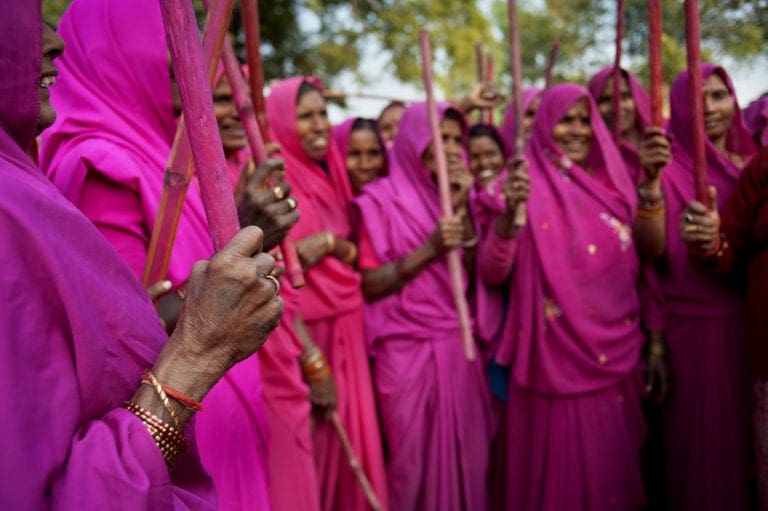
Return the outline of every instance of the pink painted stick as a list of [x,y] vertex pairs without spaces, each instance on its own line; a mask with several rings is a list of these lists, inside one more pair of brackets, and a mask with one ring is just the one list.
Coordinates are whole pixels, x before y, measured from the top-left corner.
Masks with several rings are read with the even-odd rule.
[[213,245],[216,250],[221,249],[240,228],[227,167],[213,106],[210,80],[207,75],[192,3],[187,0],[160,0],[171,56],[185,118],[196,121],[187,125],[189,140],[199,180]]
[[706,204],[708,184],[706,157],[706,136],[704,128],[704,110],[702,88],[700,42],[700,30],[698,4],[696,0],[685,0],[685,21],[687,64],[689,79],[690,110],[692,122],[694,172],[696,200]]
[[614,138],[618,145],[621,140],[621,116],[620,112],[621,108],[621,80],[622,76],[621,69],[622,45],[624,28],[624,4],[623,0],[617,0],[616,35],[616,40],[614,68],[612,75],[612,81],[613,93],[612,97],[613,119],[613,125],[612,127]]
[[[494,62],[493,55],[488,51],[485,56],[485,81],[492,83],[495,81],[495,77]],[[493,107],[485,110],[486,116],[485,122],[490,125],[494,125],[494,112]]]
[[[437,106],[433,91],[433,84],[431,54],[429,34],[428,30],[420,30],[420,47],[422,62],[423,79],[426,91],[433,147],[437,168],[437,178],[442,212],[444,217],[453,216],[453,211],[447,165],[443,145],[437,110]],[[452,288],[459,318],[462,338],[466,359],[473,362],[476,358],[472,331],[469,318],[469,312],[465,294],[460,257],[457,250],[452,250],[447,254]]]
[[[523,112],[522,89],[522,68],[520,34],[517,12],[516,0],[508,0],[508,11],[509,39],[511,63],[512,85],[514,115],[515,137],[515,152],[514,156],[519,157],[524,154],[525,141],[522,126]],[[514,221],[515,226],[519,228],[527,224],[527,211],[525,203],[520,203],[516,206]]]
[[[164,187],[150,241],[142,282],[146,287],[165,278],[188,185],[194,173],[191,150],[186,132],[183,115],[179,122],[164,176]],[[234,0],[217,0],[213,8],[209,10],[206,17],[205,32],[203,39],[203,57],[209,66],[209,80],[213,82],[228,24],[232,13]]]
[[547,67],[545,73],[545,89],[548,89],[552,84],[553,70],[557,60],[559,49],[559,41],[555,40],[553,43],[549,56]]
[[651,114],[653,125],[657,127],[663,127],[663,95],[662,90],[663,86],[662,63],[662,11],[661,0],[647,0],[648,22],[649,27],[648,42],[649,52],[650,86]]
[[361,487],[368,503],[373,511],[382,511],[382,506],[355,453],[346,431],[342,424],[337,411],[333,411],[330,420],[341,443],[349,464]]

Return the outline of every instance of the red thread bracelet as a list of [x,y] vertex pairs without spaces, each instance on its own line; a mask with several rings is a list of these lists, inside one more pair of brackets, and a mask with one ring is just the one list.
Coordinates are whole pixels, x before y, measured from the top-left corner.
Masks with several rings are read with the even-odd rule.
[[[180,403],[189,410],[195,412],[199,412],[203,410],[203,406],[199,402],[180,392],[161,383],[162,388],[167,395]],[[151,383],[151,379],[147,373],[142,376],[142,380]]]

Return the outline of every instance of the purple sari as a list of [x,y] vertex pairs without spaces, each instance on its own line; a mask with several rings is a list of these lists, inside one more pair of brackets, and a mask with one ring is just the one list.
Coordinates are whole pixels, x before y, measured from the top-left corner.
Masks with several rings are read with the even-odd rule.
[[[742,292],[702,273],[690,264],[688,251],[679,234],[679,220],[686,204],[694,199],[691,121],[689,109],[688,71],[679,74],[672,86],[669,131],[674,138],[672,163],[664,170],[663,183],[667,204],[665,271],[660,274],[667,307],[665,333],[669,347],[669,363],[674,385],[665,402],[664,434],[666,439],[667,483],[671,509],[746,509],[749,501],[748,473],[751,461],[750,426],[750,388],[743,320],[744,308]],[[717,188],[719,210],[723,208],[742,170],[723,155],[707,140],[707,160],[709,183]],[[746,161],[755,153],[755,147],[743,123],[736,103],[735,115],[725,143],[728,151],[739,155]],[[734,87],[724,69],[711,64],[703,64],[701,73],[704,82],[714,73],[718,72],[736,101]]]
[[[467,362],[464,358],[456,310],[452,297],[448,267],[444,257],[430,263],[398,292],[366,305],[366,329],[373,361],[373,376],[384,435],[390,454],[387,472],[392,510],[483,510],[487,508],[486,478],[491,434],[490,399],[482,362]],[[431,142],[426,103],[417,103],[408,108],[402,116],[393,147],[393,159],[388,176],[366,187],[356,202],[378,259],[383,265],[402,258],[422,244],[433,231],[441,215],[437,189],[420,158]],[[449,106],[441,103],[439,113],[442,118]]]
[[[155,0],[125,2],[118,0],[76,0],[62,18],[59,30],[68,47],[61,60],[59,82],[52,92],[52,99],[60,118],[43,137],[41,163],[56,186],[76,205],[82,208],[140,276],[162,193],[163,173],[176,126],[173,110],[165,39],[159,5]],[[213,388],[203,402],[205,411],[196,417],[197,433],[204,465],[212,473],[219,498],[219,509],[263,509],[268,506],[267,469],[268,420],[262,397],[262,388],[257,357],[251,357],[231,369]],[[169,268],[169,277],[177,287],[185,282],[195,261],[211,257],[212,248],[197,180],[193,178],[186,196]],[[92,187],[99,182],[101,194],[94,194]]]
[[[498,271],[509,276],[509,307],[497,361],[510,367],[509,403],[507,421],[508,462],[506,508],[519,510],[602,509],[636,509],[645,503],[638,456],[646,432],[639,403],[640,392],[637,369],[643,339],[639,328],[638,263],[630,230],[635,214],[634,188],[616,148],[586,88],[566,83],[543,92],[527,153],[532,191],[528,203],[528,223],[513,240],[502,239],[492,231],[481,251],[480,265],[507,263]],[[566,111],[580,98],[588,98],[594,137],[587,164],[592,174],[564,157],[550,134]]]
[[119,509],[124,510],[214,509],[215,499],[212,486],[197,458],[192,425],[184,431],[192,449],[178,460],[177,469],[169,473],[160,451],[142,423],[120,405],[137,390],[142,372],[154,362],[167,338],[147,294],[126,264],[89,221],[47,180],[25,152],[33,140],[38,112],[41,65],[41,3],[27,0],[3,0],[0,22],[0,59],[4,63],[0,83],[0,226],[0,292],[3,304],[0,314],[0,339],[4,342],[0,359],[0,406],[6,411],[0,427],[0,447],[2,451],[0,501],[4,509],[47,510]]

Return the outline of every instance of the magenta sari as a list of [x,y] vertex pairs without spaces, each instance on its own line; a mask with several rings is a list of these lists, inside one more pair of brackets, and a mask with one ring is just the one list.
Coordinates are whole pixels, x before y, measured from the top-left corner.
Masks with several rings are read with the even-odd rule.
[[752,136],[754,141],[761,147],[768,147],[768,97],[762,97],[749,104],[743,111],[743,117],[745,124]]
[[[328,255],[305,273],[307,283],[299,292],[300,311],[313,340],[323,351],[330,361],[338,392],[338,412],[363,467],[383,505],[387,507],[387,493],[380,439],[363,331],[363,304],[359,274],[348,264]],[[267,114],[274,141],[280,144],[282,156],[285,160],[288,178],[299,205],[301,218],[292,231],[292,237],[299,239],[327,229],[348,240],[353,234],[350,211],[352,195],[344,164],[335,143],[330,141],[326,162],[327,172],[317,163],[309,159],[300,144],[296,129],[296,104],[299,87],[305,80],[319,85],[318,79],[297,77],[281,81],[273,89],[267,100]],[[323,511],[341,509],[353,511],[367,509],[366,501],[344,455],[331,424],[326,421],[318,421],[314,434],[315,457]]]
[[[616,148],[586,88],[565,83],[544,91],[527,152],[531,184],[527,224],[513,241],[499,238],[493,230],[481,250],[480,266],[496,266],[496,279],[509,278],[509,309],[497,361],[511,368],[507,428],[508,458],[506,508],[518,510],[579,510],[640,509],[645,504],[638,455],[646,432],[640,406],[640,384],[637,370],[643,338],[639,328],[638,265],[630,230],[635,214],[634,188]],[[593,175],[562,156],[550,133],[567,109],[582,97],[589,100],[594,137],[588,163]]]
[[[506,157],[510,157],[515,152],[515,142],[516,136],[515,129],[514,108],[511,103],[506,110],[500,132],[500,134],[505,145],[503,149]],[[525,87],[522,93],[522,104],[523,116],[534,100],[542,94],[542,89],[535,87]]]
[[[50,178],[66,197],[83,210],[131,266],[137,275],[141,275],[162,191],[162,176],[176,124],[173,113],[165,40],[159,5],[153,0],[126,3],[116,0],[76,0],[62,18],[59,30],[68,47],[61,60],[59,82],[51,93],[60,119],[42,138],[41,164]],[[198,439],[203,463],[213,476],[219,499],[219,509],[265,509],[269,504],[267,490],[267,450],[269,426],[261,392],[258,358],[251,357],[231,369],[204,399],[205,411],[196,417]],[[211,257],[212,248],[197,181],[193,178],[186,197],[168,273],[175,286],[183,285],[195,260]]]
[[[446,258],[438,258],[425,267],[399,292],[366,305],[366,332],[373,361],[374,382],[389,456],[387,472],[393,510],[487,510],[486,480],[491,434],[490,397],[482,361],[468,362],[464,356]],[[383,264],[400,259],[422,244],[434,229],[441,215],[437,190],[420,158],[431,142],[426,103],[416,103],[404,111],[393,146],[393,160],[389,176],[368,186],[356,201],[378,260]],[[449,107],[441,103],[439,110],[441,117]]]
[[0,238],[0,294],[3,306],[0,310],[0,338],[3,344],[0,359],[0,404],[5,412],[0,428],[0,448],[2,452],[0,498],[3,509],[46,510],[126,510],[215,509],[215,493],[197,457],[193,425],[184,430],[192,449],[179,458],[176,470],[169,472],[161,454],[142,422],[121,406],[138,388],[142,372],[153,364],[167,338],[147,294],[128,267],[85,216],[49,182],[24,151],[33,143],[38,112],[41,65],[41,3],[27,0],[3,0],[0,22],[0,59],[4,64],[0,82]]
[[[694,198],[694,182],[691,153],[692,141],[687,72],[682,72],[672,85],[669,131],[674,138],[672,163],[664,170],[663,183],[667,203],[666,270],[661,276],[667,309],[665,332],[669,347],[669,358],[673,387],[665,402],[665,423],[667,483],[671,509],[746,509],[749,501],[748,477],[751,470],[750,397],[749,373],[743,321],[744,307],[742,292],[703,274],[690,264],[688,251],[679,234],[679,219],[686,204]],[[717,188],[719,209],[723,208],[742,171],[707,141],[708,182]],[[736,111],[726,142],[727,150],[742,156],[746,162],[755,152],[754,144],[743,124],[737,103]],[[729,77],[722,68],[705,63],[701,71],[704,82],[714,73],[719,73],[735,100],[735,93]]]

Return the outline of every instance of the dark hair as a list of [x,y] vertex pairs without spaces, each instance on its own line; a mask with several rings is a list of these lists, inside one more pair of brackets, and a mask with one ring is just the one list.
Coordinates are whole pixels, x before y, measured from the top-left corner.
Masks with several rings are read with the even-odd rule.
[[379,130],[377,121],[373,119],[357,117],[353,123],[350,132],[366,130],[373,132],[379,144],[382,151],[385,151],[385,145],[382,137]]
[[381,111],[378,117],[379,121],[384,114],[384,113],[390,109],[397,107],[398,108],[403,108],[403,109],[407,108],[407,106],[404,102],[396,100],[388,103]]
[[313,83],[304,80],[299,88],[297,94],[296,101],[297,105],[303,95],[313,91],[318,92],[322,97],[322,90],[318,86]]
[[504,152],[504,145],[497,130],[491,125],[479,123],[481,124],[475,124],[470,127],[468,135],[468,140],[479,137],[483,137],[483,136],[491,138],[497,145],[500,151]]

